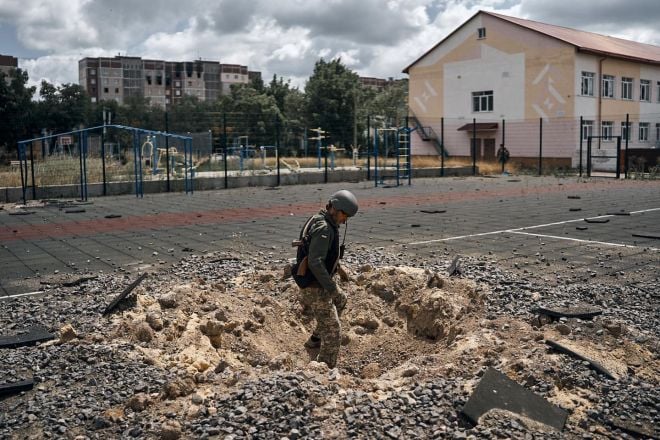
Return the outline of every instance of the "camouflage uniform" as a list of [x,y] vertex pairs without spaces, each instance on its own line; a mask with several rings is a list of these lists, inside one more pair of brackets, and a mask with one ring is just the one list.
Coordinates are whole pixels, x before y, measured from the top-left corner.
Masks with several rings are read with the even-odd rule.
[[318,325],[309,341],[320,340],[320,348],[316,361],[325,362],[331,369],[336,366],[341,340],[341,326],[339,318],[346,304],[346,297],[339,289],[333,278],[338,266],[339,254],[339,245],[338,226],[327,212],[322,210],[313,220],[310,230],[311,239],[309,247],[308,262],[308,267],[312,272],[316,281],[313,285],[302,290],[302,295],[310,306]]

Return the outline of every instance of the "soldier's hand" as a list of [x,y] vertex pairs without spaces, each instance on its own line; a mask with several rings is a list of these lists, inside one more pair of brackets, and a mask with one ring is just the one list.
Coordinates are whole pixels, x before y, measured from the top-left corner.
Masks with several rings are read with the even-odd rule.
[[333,302],[338,311],[339,312],[340,312],[346,307],[347,301],[347,296],[343,291],[341,288],[337,287],[336,293],[333,296]]

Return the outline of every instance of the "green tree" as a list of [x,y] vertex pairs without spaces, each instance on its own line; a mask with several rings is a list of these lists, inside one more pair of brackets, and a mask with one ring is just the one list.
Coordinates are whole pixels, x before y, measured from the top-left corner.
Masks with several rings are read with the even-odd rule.
[[8,151],[16,152],[17,142],[30,137],[35,133],[34,118],[34,104],[32,99],[36,90],[34,86],[27,87],[28,77],[26,72],[21,69],[12,69],[8,76],[0,71],[0,147],[4,147]]
[[316,64],[312,75],[307,82],[305,90],[306,96],[307,123],[312,127],[320,127],[329,133],[329,141],[339,145],[348,145],[353,142],[356,102],[359,86],[359,76],[341,63],[341,59],[336,59],[329,62],[320,59]]
[[232,96],[233,121],[231,121],[233,126],[231,131],[233,136],[248,136],[250,144],[259,145],[273,145],[275,142],[276,124],[278,119],[282,121],[282,115],[277,105],[275,98],[267,93],[260,93],[252,87],[244,85],[232,86],[231,92]]
[[42,80],[39,93],[41,99],[37,104],[37,110],[38,118],[41,128],[45,128],[57,133],[66,132],[77,129],[81,126],[86,126],[90,112],[89,97],[83,88],[77,84],[64,84],[59,87]]

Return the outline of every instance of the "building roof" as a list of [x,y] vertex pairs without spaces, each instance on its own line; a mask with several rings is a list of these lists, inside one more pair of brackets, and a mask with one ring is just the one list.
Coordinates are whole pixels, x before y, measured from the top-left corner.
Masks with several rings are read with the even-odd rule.
[[639,62],[654,64],[660,64],[660,46],[651,45],[604,35],[519,18],[486,11],[479,11],[445,38],[404,69],[402,73],[408,73],[409,69],[449,38],[459,29],[479,14],[485,14],[548,36],[575,46],[578,51],[609,56]]

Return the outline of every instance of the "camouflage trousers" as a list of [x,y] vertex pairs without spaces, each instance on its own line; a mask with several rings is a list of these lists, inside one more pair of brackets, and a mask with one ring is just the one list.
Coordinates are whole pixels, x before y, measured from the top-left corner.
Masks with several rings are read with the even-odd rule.
[[341,326],[339,318],[346,305],[345,297],[337,295],[331,296],[322,288],[311,287],[302,290],[302,294],[305,299],[305,302],[309,305],[316,320],[316,328],[311,336],[320,339],[320,348],[317,356],[316,361],[326,363],[331,369],[336,366],[341,343]]

